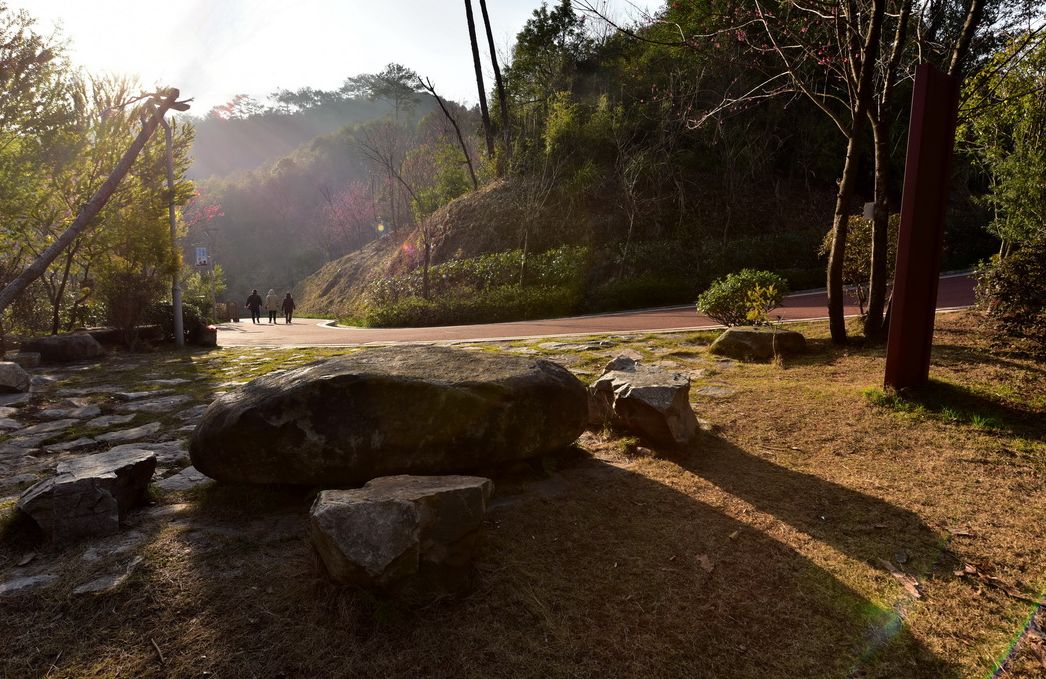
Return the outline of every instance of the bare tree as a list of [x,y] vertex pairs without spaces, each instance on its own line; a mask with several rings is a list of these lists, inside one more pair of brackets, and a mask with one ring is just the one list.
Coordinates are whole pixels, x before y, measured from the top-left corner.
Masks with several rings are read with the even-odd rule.
[[456,118],[449,111],[441,97],[437,94],[433,84],[429,78],[423,81],[418,78],[422,88],[426,90],[435,99],[444,115],[452,125],[461,148],[465,159],[474,190],[478,188],[478,182],[470,155],[465,141]]
[[478,44],[471,0],[465,0],[466,15],[475,70],[480,107],[484,130],[488,156],[494,157],[494,141],[487,102]]

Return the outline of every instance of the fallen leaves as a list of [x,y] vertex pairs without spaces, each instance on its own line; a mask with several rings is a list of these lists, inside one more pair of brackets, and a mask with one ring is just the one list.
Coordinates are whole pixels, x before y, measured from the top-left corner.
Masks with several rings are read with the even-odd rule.
[[919,582],[915,577],[905,572],[888,560],[880,559],[879,562],[902,586],[911,597],[917,599],[921,599],[922,595]]

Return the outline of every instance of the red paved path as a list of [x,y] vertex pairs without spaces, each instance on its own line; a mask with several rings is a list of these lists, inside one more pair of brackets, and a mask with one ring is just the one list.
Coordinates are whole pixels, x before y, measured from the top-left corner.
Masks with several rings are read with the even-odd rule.
[[[692,305],[684,306],[575,317],[505,323],[417,328],[382,328],[326,327],[319,319],[297,318],[292,325],[251,324],[250,320],[219,325],[219,344],[225,346],[311,346],[401,342],[461,341],[646,331],[658,331],[709,328],[718,326],[710,319],[696,314]],[[773,314],[782,316],[786,320],[814,320],[827,316],[825,292],[810,292],[789,296]],[[968,275],[953,275],[941,278],[938,297],[938,309],[968,306],[974,302],[973,281]],[[857,306],[847,306],[847,315],[858,315]]]

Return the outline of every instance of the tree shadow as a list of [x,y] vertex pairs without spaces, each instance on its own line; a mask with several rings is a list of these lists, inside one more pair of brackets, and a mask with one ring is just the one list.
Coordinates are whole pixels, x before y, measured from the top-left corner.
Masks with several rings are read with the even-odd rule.
[[1016,407],[998,399],[973,391],[967,387],[931,378],[926,386],[905,390],[895,398],[906,403],[914,404],[933,414],[988,430],[1002,430],[1014,435],[1041,440],[1046,438],[1046,431],[1043,426],[1041,413]]

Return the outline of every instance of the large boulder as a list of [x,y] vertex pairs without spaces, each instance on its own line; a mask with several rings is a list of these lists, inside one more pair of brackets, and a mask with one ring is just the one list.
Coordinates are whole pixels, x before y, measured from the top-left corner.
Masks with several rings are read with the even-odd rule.
[[769,360],[779,355],[788,355],[805,352],[806,346],[805,337],[798,332],[762,327],[730,327],[709,348],[710,353],[742,360]]
[[18,508],[33,518],[47,536],[57,544],[64,544],[84,537],[108,535],[118,531],[121,516],[144,500],[148,486],[156,465],[155,453],[142,450],[127,450],[86,456],[59,463],[56,475],[29,488],[22,494],[17,503]]
[[434,347],[391,347],[366,351],[259,378],[213,401],[190,439],[190,457],[197,470],[219,481],[324,486],[356,486],[376,477],[398,474],[441,474],[466,472],[543,455],[570,445],[582,433],[587,421],[586,389],[567,369],[547,361]]
[[24,393],[29,391],[31,384],[31,379],[29,375],[18,363],[4,361],[0,363],[0,393]]
[[686,375],[641,365],[633,359],[620,355],[607,365],[603,374],[590,385],[590,423],[596,425],[608,424],[631,431],[656,444],[671,446],[682,446],[691,442],[698,433],[698,423],[689,402],[690,378]]
[[21,343],[21,352],[31,352],[40,354],[41,360],[46,363],[58,363],[97,358],[103,356],[105,351],[101,344],[87,332],[74,332],[31,339]]
[[310,510],[310,538],[332,579],[343,584],[386,587],[417,576],[443,581],[466,572],[473,559],[487,503],[494,489],[490,479],[464,476],[392,476],[372,480],[363,488],[348,490],[328,490],[320,493]]

